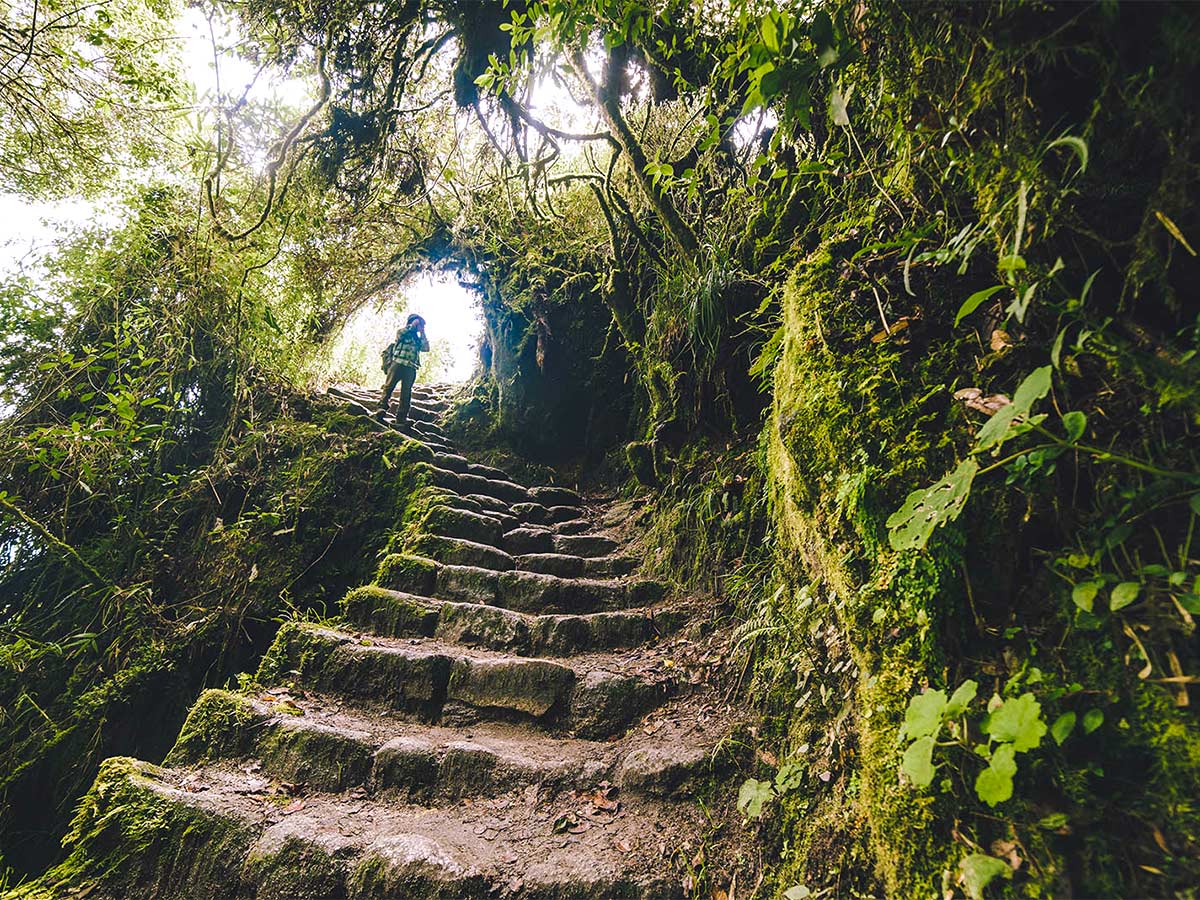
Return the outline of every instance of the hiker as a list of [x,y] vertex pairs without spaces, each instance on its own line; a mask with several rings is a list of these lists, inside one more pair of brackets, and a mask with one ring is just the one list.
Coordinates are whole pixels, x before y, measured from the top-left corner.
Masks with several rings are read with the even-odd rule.
[[408,316],[405,326],[398,331],[395,341],[384,352],[384,367],[387,377],[381,401],[379,414],[381,418],[387,411],[391,396],[397,384],[401,386],[399,406],[396,415],[397,425],[405,426],[410,412],[412,388],[415,381],[421,352],[427,352],[431,349],[425,333],[425,320],[419,315],[413,314]]

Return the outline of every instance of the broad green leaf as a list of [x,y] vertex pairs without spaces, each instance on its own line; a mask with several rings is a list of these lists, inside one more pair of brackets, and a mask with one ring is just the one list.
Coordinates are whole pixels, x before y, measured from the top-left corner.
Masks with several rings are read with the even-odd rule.
[[1192,593],[1189,592],[1178,595],[1177,599],[1186,611],[1194,615],[1200,615],[1200,594]]
[[1088,581],[1076,584],[1072,591],[1072,598],[1075,604],[1081,609],[1090,613],[1093,611],[1094,601],[1097,594],[1103,583],[1099,581]]
[[1017,770],[1015,759],[1015,750],[1012,744],[1000,744],[993,752],[988,767],[980,773],[975,782],[975,789],[978,797],[993,807],[1011,797],[1013,790],[1013,777]]
[[955,690],[947,703],[944,713],[946,718],[955,718],[964,712],[977,695],[978,683],[972,680],[967,680]]
[[934,780],[935,768],[932,764],[932,754],[935,742],[933,737],[927,736],[914,741],[903,754],[902,763],[902,769],[915,786],[926,787]]
[[1019,410],[1012,404],[1008,404],[992,415],[979,431],[976,440],[976,448],[981,451],[1000,444],[1010,436],[1010,427]]
[[1189,507],[1192,513],[1197,516],[1200,516],[1200,493],[1195,493],[1189,499]]
[[993,807],[1011,798],[1013,791],[1013,781],[1012,776],[989,767],[981,771],[977,777],[974,785],[976,793],[980,800]]
[[953,326],[957,327],[962,319],[974,312],[980,305],[992,296],[1006,287],[1006,285],[997,285],[978,291],[969,296],[960,307],[956,315]]
[[1103,724],[1104,718],[1104,714],[1102,710],[1094,708],[1087,711],[1084,716],[1083,721],[1083,730],[1085,735],[1093,732]]
[[775,13],[768,13],[761,19],[760,28],[764,44],[771,53],[778,53],[780,49],[780,38],[777,19]]
[[931,690],[915,696],[910,699],[905,715],[905,720],[901,728],[901,736],[910,739],[935,736],[940,729],[943,715],[948,703],[946,693],[941,690]]
[[747,818],[756,819],[761,817],[764,805],[774,798],[775,793],[770,782],[761,781],[751,778],[745,781],[740,787],[737,802],[737,807]]
[[1057,744],[1061,746],[1074,729],[1077,719],[1076,713],[1072,712],[1068,712],[1059,716],[1055,721],[1051,727],[1051,734]]
[[1002,705],[990,714],[982,726],[983,731],[999,741],[1012,741],[1014,751],[1023,752],[1037,747],[1047,730],[1046,724],[1041,717],[1041,705],[1032,693],[1027,692],[1018,697],[1005,700]]
[[1086,428],[1087,417],[1083,412],[1077,411],[1072,411],[1065,414],[1062,419],[1063,425],[1066,432],[1068,441],[1074,443],[1081,438]]
[[1018,387],[1013,398],[1013,406],[1024,415],[1031,410],[1033,403],[1045,396],[1050,390],[1052,378],[1052,366],[1044,366],[1036,369],[1026,377]]
[[983,900],[985,888],[998,877],[1012,879],[1012,869],[1005,861],[994,857],[979,853],[971,853],[961,863],[962,885],[970,900]]
[[1128,606],[1136,600],[1140,592],[1141,585],[1137,582],[1126,581],[1120,583],[1112,590],[1110,598],[1110,610],[1115,612]]
[[980,468],[974,459],[967,459],[958,465],[954,471],[929,488],[910,493],[903,506],[887,520],[890,545],[897,550],[923,549],[937,527],[958,517],[969,495],[973,479]]
[[1015,255],[1007,255],[1002,257],[998,260],[997,267],[1000,271],[1011,271],[1024,270],[1027,266],[1026,262],[1022,256],[1013,254]]

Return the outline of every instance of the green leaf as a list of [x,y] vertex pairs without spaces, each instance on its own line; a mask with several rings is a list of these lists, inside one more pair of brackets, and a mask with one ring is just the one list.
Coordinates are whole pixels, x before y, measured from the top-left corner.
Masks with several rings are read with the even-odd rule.
[[1013,398],[1013,405],[1022,414],[1026,414],[1031,410],[1033,403],[1045,396],[1050,390],[1052,378],[1052,366],[1043,366],[1035,370],[1021,382]]
[[953,326],[957,327],[962,319],[974,312],[980,305],[992,296],[1006,287],[1006,285],[997,285],[975,292],[966,299],[960,307],[956,315]]
[[979,798],[993,807],[1010,798],[1013,792],[1013,777],[1017,770],[1014,745],[1005,743],[998,746],[993,753],[988,767],[977,776],[975,784],[976,793]]
[[1024,270],[1027,266],[1026,262],[1022,256],[1014,254],[1015,255],[1007,255],[1002,257],[998,260],[997,267],[1001,272]]
[[905,715],[905,719],[899,735],[912,739],[935,736],[940,729],[943,715],[948,703],[946,693],[941,690],[931,690],[914,696],[910,699]]
[[760,22],[760,30],[763,39],[763,43],[771,53],[778,53],[780,49],[780,38],[776,14],[772,13],[767,13]]
[[1051,727],[1051,734],[1057,744],[1061,746],[1074,729],[1077,719],[1076,713],[1072,712],[1068,712],[1059,716],[1055,721]]
[[1056,369],[1060,368],[1062,346],[1066,335],[1066,328],[1059,331],[1052,345],[1050,356],[1053,367]]
[[977,695],[978,683],[972,680],[967,680],[954,691],[946,705],[944,712],[945,718],[955,718],[964,712]]
[[910,493],[903,506],[887,520],[890,544],[895,550],[923,549],[936,528],[958,517],[970,493],[972,482],[979,468],[978,463],[973,459],[967,459],[960,463],[953,472],[929,488]]
[[1062,418],[1063,425],[1066,432],[1068,441],[1074,443],[1081,438],[1086,428],[1087,416],[1083,412],[1077,411],[1072,411],[1065,414]]
[[761,817],[764,805],[774,798],[775,793],[770,782],[761,781],[751,778],[745,781],[740,787],[737,802],[737,807],[747,818],[756,819]]
[[1008,404],[995,413],[991,417],[983,426],[977,435],[975,447],[979,450],[984,450],[1004,442],[1010,436],[1010,427],[1018,412],[1014,404]]
[[914,741],[903,754],[902,763],[902,769],[915,786],[928,787],[931,783],[935,774],[935,768],[932,764],[932,754],[935,742],[933,737],[927,736]]
[[1076,584],[1072,591],[1072,598],[1075,604],[1081,609],[1089,613],[1093,611],[1095,597],[1104,583],[1100,581],[1088,581]]
[[1195,493],[1189,499],[1189,507],[1192,513],[1197,516],[1200,516],[1200,493]]
[[1110,610],[1115,612],[1128,606],[1136,600],[1140,592],[1141,585],[1137,582],[1128,581],[1120,583],[1112,589],[1110,600]]
[[1194,615],[1200,615],[1200,594],[1192,593],[1179,594],[1177,598],[1186,611]]
[[1085,735],[1093,732],[1103,724],[1105,716],[1102,710],[1094,708],[1087,711],[1084,716],[1083,721],[1083,731]]
[[997,877],[1012,879],[1012,868],[1003,860],[980,853],[972,853],[962,861],[961,866],[963,888],[971,900],[983,900],[984,890]]
[[805,764],[801,762],[783,764],[777,772],[774,781],[774,789],[778,795],[782,795],[796,789],[803,783],[803,779],[806,768]]
[[1012,742],[1014,751],[1023,752],[1037,747],[1047,730],[1046,724],[1041,717],[1041,705],[1032,693],[1027,692],[1016,698],[1010,698],[989,715],[983,724],[982,730],[997,740]]
[[1013,791],[1013,777],[997,771],[990,767],[981,771],[977,777],[974,785],[977,796],[982,801],[993,807],[1011,798]]
[[799,884],[791,887],[786,890],[783,895],[786,900],[807,900],[812,897],[812,891],[805,885]]

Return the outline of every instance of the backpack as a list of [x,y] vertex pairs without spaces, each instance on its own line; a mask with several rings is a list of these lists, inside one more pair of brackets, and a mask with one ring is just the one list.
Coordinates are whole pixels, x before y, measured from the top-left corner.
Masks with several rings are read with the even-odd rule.
[[382,352],[381,357],[382,370],[385,374],[390,370],[395,352],[395,342],[388,344]]

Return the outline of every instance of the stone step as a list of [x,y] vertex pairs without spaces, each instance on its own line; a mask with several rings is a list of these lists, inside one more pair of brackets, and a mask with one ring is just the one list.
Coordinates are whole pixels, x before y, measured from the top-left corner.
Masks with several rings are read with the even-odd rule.
[[471,463],[467,469],[470,473],[489,479],[503,481],[512,481],[511,477],[505,471],[491,466],[475,463]]
[[377,582],[380,587],[417,595],[492,605],[523,612],[545,613],[552,612],[575,614],[646,607],[658,603],[666,595],[666,586],[659,582],[641,579],[632,580],[568,578],[522,570],[500,571],[475,566],[446,564],[406,554],[391,554],[380,566]]
[[258,671],[258,682],[269,687],[292,682],[301,689],[331,694],[371,707],[403,711],[427,721],[458,725],[493,719],[535,722],[540,726],[566,729],[580,738],[601,739],[618,735],[665,700],[675,685],[662,653],[649,648],[626,652],[620,659],[607,654],[578,655],[568,661],[514,656],[500,652],[473,649],[428,638],[406,640],[375,636],[368,639],[314,624],[294,621],[283,624]]
[[369,586],[351,590],[342,601],[343,615],[354,625],[388,637],[433,637],[445,642],[505,651],[525,656],[557,656],[636,647],[682,628],[689,615],[683,608],[662,608],[578,614],[529,614],[484,603],[441,600],[393,590]]
[[575,535],[590,531],[593,527],[592,523],[588,520],[583,518],[564,521],[558,523],[550,526],[549,530],[554,534],[569,535]]
[[582,499],[578,493],[569,489],[553,486],[540,486],[530,489],[530,495],[531,499],[548,507],[559,506],[579,507],[583,505]]
[[548,794],[572,788],[585,789],[604,781],[618,786],[623,793],[662,797],[684,795],[699,780],[730,761],[713,752],[728,726],[722,716],[698,717],[690,711],[657,721],[652,736],[635,730],[630,740],[613,743],[554,737],[510,723],[480,722],[465,731],[346,708],[333,697],[284,691],[240,693],[211,689],[204,692],[193,707],[165,764],[177,767],[224,761],[251,762],[254,771],[269,778],[323,792],[338,792],[365,786],[371,794],[426,804],[469,797],[496,796],[534,784]]
[[444,564],[472,566],[498,571],[508,571],[516,568],[517,564],[513,557],[496,547],[464,539],[430,534],[425,534],[417,538],[408,549],[413,553]]
[[499,514],[507,517],[518,518],[512,509],[512,505],[504,501],[491,496],[480,494],[464,494],[465,497],[480,505],[483,510],[492,514]]
[[480,494],[492,497],[510,504],[528,501],[530,496],[529,489],[510,481],[494,479],[468,473],[459,476],[460,491],[466,495]]
[[469,463],[466,457],[457,454],[443,453],[434,453],[432,460],[433,464],[441,468],[460,473],[467,471]]
[[[229,767],[165,768],[125,758],[106,761],[90,799],[89,818],[94,827],[80,829],[68,849],[78,866],[64,871],[54,896],[153,897],[157,900],[228,900],[235,897],[367,900],[412,900],[416,898],[474,900],[507,896],[585,900],[662,900],[684,896],[681,873],[661,851],[685,846],[703,832],[705,821],[696,803],[632,796],[622,799],[619,813],[604,812],[568,792],[509,793],[502,803],[453,803],[439,807],[374,800],[353,794],[310,793],[295,799],[263,782],[260,776]],[[146,847],[113,866],[110,856],[114,839],[126,849]],[[555,827],[564,815],[579,823],[578,836]],[[593,810],[590,816],[579,815],[581,805]]]
[[551,550],[541,552],[552,552],[589,558],[609,556],[620,547],[616,542],[604,536],[591,534],[580,534],[578,535],[553,535]]
[[567,578],[587,577],[594,578],[608,578],[624,576],[637,569],[638,561],[634,557],[613,556],[590,558],[554,553],[535,553],[516,556],[517,568],[526,571],[537,572]]
[[501,520],[485,513],[472,512],[467,510],[439,504],[430,507],[420,522],[420,529],[431,534],[445,537],[458,538],[495,547],[499,545],[501,536],[504,532],[504,524]]

